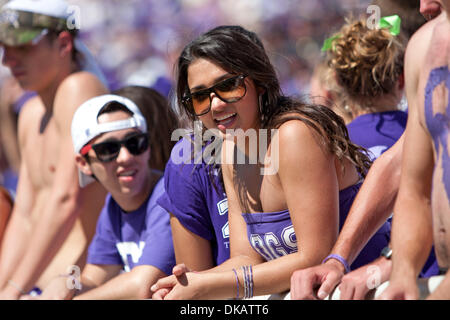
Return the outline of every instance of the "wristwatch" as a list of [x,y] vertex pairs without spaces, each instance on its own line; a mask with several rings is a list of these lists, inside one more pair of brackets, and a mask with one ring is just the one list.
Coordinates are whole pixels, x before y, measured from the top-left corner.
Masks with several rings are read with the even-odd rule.
[[387,259],[391,259],[392,255],[392,249],[388,246],[387,246],[383,248],[381,252],[381,256],[385,257]]

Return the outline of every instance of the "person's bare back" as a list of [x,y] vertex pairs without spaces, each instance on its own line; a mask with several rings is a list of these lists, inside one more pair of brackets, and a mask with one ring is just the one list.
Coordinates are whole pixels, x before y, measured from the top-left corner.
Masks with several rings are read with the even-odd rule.
[[450,79],[449,67],[450,63],[450,19],[444,12],[437,19],[425,60],[425,66],[421,71],[419,83],[419,93],[425,104],[421,103],[420,122],[430,136],[433,148],[434,164],[432,183],[431,203],[433,218],[433,229],[436,253],[439,264],[442,269],[450,267],[450,187],[450,168],[449,147],[450,103],[449,99]]

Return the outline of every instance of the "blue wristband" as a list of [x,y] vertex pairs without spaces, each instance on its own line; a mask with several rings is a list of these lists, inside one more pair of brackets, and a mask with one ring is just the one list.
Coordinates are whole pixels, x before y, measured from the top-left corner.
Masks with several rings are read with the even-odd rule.
[[345,269],[345,273],[349,273],[350,272],[350,268],[348,262],[341,256],[337,254],[329,254],[322,262],[323,265],[327,260],[331,259],[335,259],[342,263]]
[[237,272],[233,267],[232,271],[234,272],[236,280],[236,284],[237,290],[236,300],[239,300],[239,279],[237,273]]

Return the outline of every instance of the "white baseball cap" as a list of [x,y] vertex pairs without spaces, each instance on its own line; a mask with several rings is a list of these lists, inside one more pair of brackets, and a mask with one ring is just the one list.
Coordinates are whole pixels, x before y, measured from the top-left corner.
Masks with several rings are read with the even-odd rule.
[[[96,137],[104,133],[114,131],[132,128],[137,128],[142,132],[147,132],[147,125],[144,117],[135,103],[129,99],[121,96],[110,94],[95,97],[86,101],[76,110],[72,119],[71,130],[71,134],[75,153],[80,153],[81,149],[90,141]],[[123,120],[102,123],[98,123],[98,116],[103,107],[112,102],[118,102],[134,114],[130,118]],[[83,187],[94,181],[93,177],[86,175],[79,170],[79,185]]]
[[67,22],[70,17],[70,10],[68,4],[62,0],[12,0],[2,6],[0,16],[0,41],[11,46],[16,46],[28,43],[33,43],[39,39],[50,30],[59,31],[68,30],[74,27]]
[[[36,42],[50,30],[60,31],[73,29],[79,27],[80,23],[72,20],[79,17],[75,16],[72,8],[65,0],[11,0],[1,7],[0,14],[0,43],[12,46],[22,45],[28,43],[32,43]],[[82,58],[80,62],[82,70],[90,72],[97,76],[104,85],[108,87],[107,81],[100,68],[89,50],[81,40],[75,37],[74,42],[74,48],[81,54]]]
[[67,2],[63,0],[11,0],[4,5],[3,8],[8,9],[31,12],[60,18],[67,18],[69,14],[68,9],[69,6]]

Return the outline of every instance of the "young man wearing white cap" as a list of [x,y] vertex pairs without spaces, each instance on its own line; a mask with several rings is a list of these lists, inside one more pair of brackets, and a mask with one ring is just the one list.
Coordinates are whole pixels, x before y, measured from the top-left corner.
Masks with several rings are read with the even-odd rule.
[[[80,171],[80,184],[84,185],[95,177],[109,192],[105,205],[99,218],[95,236],[90,246],[86,265],[79,280],[70,276],[55,278],[41,295],[40,299],[70,299],[77,293],[76,299],[127,299],[150,298],[150,287],[160,278],[170,275],[175,262],[169,213],[155,202],[164,192],[164,184],[162,172],[149,169],[150,151],[146,122],[139,109],[134,102],[127,98],[115,95],[103,95],[87,101],[75,112],[72,123],[72,136],[78,167]],[[74,285],[77,280],[79,285]]]
[[36,286],[43,287],[55,276],[77,268],[82,268],[85,262],[87,247],[95,232],[95,225],[107,192],[96,182],[81,190],[78,184],[76,164],[74,158],[70,130],[72,116],[78,106],[92,97],[107,93],[107,89],[93,73],[82,71],[85,65],[91,62],[88,54],[74,37],[74,33],[67,21],[69,12],[67,4],[61,0],[12,0],[0,10],[0,44],[4,51],[2,61],[24,89],[37,92],[38,96],[27,103],[20,113],[18,134],[22,158],[15,204],[2,244],[0,260],[0,299],[16,299]]

